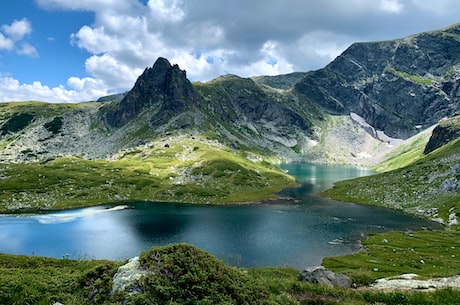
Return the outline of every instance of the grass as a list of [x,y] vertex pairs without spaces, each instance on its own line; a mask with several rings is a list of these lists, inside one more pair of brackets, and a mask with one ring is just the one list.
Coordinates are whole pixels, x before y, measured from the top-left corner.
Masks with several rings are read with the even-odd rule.
[[[446,182],[460,179],[459,159],[460,155],[460,138],[426,155],[420,154],[426,140],[422,137],[402,148],[388,159],[380,169],[397,168],[390,171],[372,176],[337,182],[332,189],[325,191],[321,194],[340,200],[387,207],[418,216],[443,222],[449,225],[444,229],[431,231],[409,232],[393,232],[370,234],[369,240],[363,241],[363,250],[355,254],[339,257],[330,257],[323,260],[323,265],[335,271],[350,275],[358,285],[368,285],[378,278],[391,277],[406,273],[414,273],[427,278],[460,275],[460,262],[458,258],[460,254],[460,229],[454,221],[460,209],[460,192],[454,189],[450,190],[444,186]],[[442,303],[449,304],[449,301],[444,301],[435,293],[422,302],[412,295],[399,295],[400,300],[394,304],[437,304]],[[455,294],[459,291],[449,291],[446,297],[452,301],[451,293]],[[409,158],[417,156],[416,161],[410,163]],[[389,298],[382,293],[382,299]]]
[[110,292],[112,278],[121,262],[94,260],[74,260],[19,256],[0,254],[0,304],[52,304],[59,302],[66,304],[102,304],[102,299],[106,299]]
[[113,161],[105,160],[86,160],[74,157],[64,157],[39,163],[13,164],[0,164],[0,210],[11,212],[23,210],[56,209],[65,209],[126,200],[133,201],[143,200],[194,203],[211,203],[216,204],[240,202],[257,201],[274,197],[276,192],[295,184],[294,180],[272,164],[265,161],[255,162],[249,160],[248,153],[228,149],[215,142],[206,139],[172,138],[133,150],[122,151]]
[[396,232],[391,232],[375,234],[371,234],[368,240],[363,241],[364,250],[355,254],[339,257],[330,257],[323,260],[323,265],[337,272],[346,274],[354,279],[354,282],[361,285],[367,285],[380,278],[390,277],[408,273],[414,273],[422,277],[441,277],[452,276],[460,274],[460,262],[458,259],[460,256],[460,233],[455,231],[438,230],[440,231]]
[[229,266],[205,252],[192,246],[184,244],[174,244],[161,247],[156,247],[140,254],[140,262],[144,269],[154,271],[144,276],[134,284],[140,293],[135,295],[129,295],[126,290],[112,294],[113,275],[122,262],[59,259],[19,256],[0,254],[0,304],[53,304],[57,302],[74,305],[93,304],[267,304],[300,305],[304,304],[327,305],[338,304],[359,305],[380,304],[378,305],[423,304],[433,305],[440,304],[455,304],[460,298],[460,291],[447,289],[430,292],[383,292],[367,290],[332,288],[300,281],[298,275],[300,271],[290,268],[239,268]]
[[72,110],[83,109],[89,107],[94,107],[98,105],[97,103],[52,103],[33,101],[27,101],[23,102],[18,102],[0,103],[0,122],[7,118],[11,117],[12,114],[17,113],[27,113],[31,115],[43,118],[54,117],[63,114]]
[[423,86],[433,86],[435,83],[435,81],[431,79],[419,76],[420,75],[415,75],[407,73],[408,72],[399,71],[393,68],[390,68],[386,69],[386,72],[389,72],[404,79],[416,84]]
[[397,147],[388,154],[383,162],[372,168],[373,170],[381,172],[385,172],[393,170],[407,166],[423,157],[424,155],[423,153],[426,145],[428,142],[431,135],[432,129],[430,128],[413,137]]

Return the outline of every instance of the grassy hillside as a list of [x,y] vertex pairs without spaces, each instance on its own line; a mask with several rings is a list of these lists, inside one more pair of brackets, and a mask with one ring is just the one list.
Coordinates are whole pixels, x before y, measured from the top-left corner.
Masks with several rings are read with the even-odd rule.
[[227,148],[214,141],[183,136],[166,138],[134,149],[121,151],[110,160],[86,160],[74,157],[62,157],[41,162],[17,164],[16,163],[0,164],[0,210],[9,211],[43,209],[58,209],[85,206],[127,200],[147,200],[195,203],[223,203],[256,201],[270,198],[283,188],[295,185],[294,180],[261,156]]
[[460,178],[460,138],[424,156],[408,166],[384,173],[364,178],[359,178],[336,183],[333,188],[322,193],[323,195],[339,200],[387,207],[405,212],[413,215],[420,216],[447,223],[456,224],[456,215],[460,210],[460,190],[458,186]]
[[385,157],[384,161],[377,165],[371,169],[381,172],[385,172],[393,170],[407,166],[416,161],[424,156],[424,150],[429,140],[434,127],[433,126],[408,139],[398,146],[389,152]]

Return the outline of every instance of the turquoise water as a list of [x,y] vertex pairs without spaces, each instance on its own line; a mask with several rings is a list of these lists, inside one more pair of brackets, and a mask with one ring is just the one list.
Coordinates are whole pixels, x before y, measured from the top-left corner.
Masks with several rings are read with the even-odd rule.
[[295,197],[295,200],[282,200],[267,204],[216,206],[203,206],[180,204],[145,202],[126,205],[115,205],[44,214],[0,217],[0,252],[6,253],[87,259],[99,258],[121,260],[138,255],[142,251],[154,246],[177,242],[186,242],[197,246],[234,265],[247,266],[290,266],[298,269],[313,265],[318,265],[324,257],[352,253],[359,249],[359,240],[365,233],[389,230],[414,230],[436,225],[430,222],[406,216],[390,210],[334,201],[314,195],[318,191],[332,186],[333,181],[369,174],[366,170],[350,167],[303,164],[287,164],[281,166],[296,178],[303,185],[299,188],[282,191],[283,196]]

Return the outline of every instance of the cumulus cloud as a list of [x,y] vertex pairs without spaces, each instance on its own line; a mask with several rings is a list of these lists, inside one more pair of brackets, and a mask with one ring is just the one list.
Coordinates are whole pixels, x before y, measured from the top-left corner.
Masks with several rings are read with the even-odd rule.
[[[123,2],[112,0],[83,1],[65,0],[38,0],[39,4],[49,9],[86,10],[96,13],[94,24],[84,26],[70,37],[73,44],[93,54],[85,63],[86,71],[96,78],[102,77],[107,85],[113,88],[128,89],[134,82],[138,72],[151,65],[157,57],[164,56],[186,69],[190,79],[206,81],[222,74],[233,73],[248,76],[259,74],[269,74],[286,73],[296,70],[305,71],[327,63],[346,48],[353,41],[341,39],[337,42],[324,41],[322,35],[311,35],[315,33],[337,31],[336,37],[340,37],[342,28],[352,32],[357,17],[372,22],[375,15],[382,14],[399,14],[404,7],[400,0],[351,0],[346,3],[340,0],[311,1],[293,0],[287,2],[279,0],[235,0],[224,4],[220,1],[208,0],[174,0],[170,1],[160,0],[138,1],[132,0]],[[363,32],[372,27],[358,29]],[[120,71],[115,75],[111,75],[111,71]],[[110,66],[111,70],[103,71]]]
[[31,84],[22,84],[17,80],[11,77],[0,75],[0,86],[3,90],[0,90],[0,101],[20,101],[31,100],[53,102],[59,103],[66,102],[76,102],[89,101],[94,99],[94,97],[107,95],[107,91],[101,89],[100,81],[90,78],[81,79],[74,77],[69,78],[68,85],[74,89],[69,90],[61,86],[51,88],[38,81],[35,81]]
[[32,30],[30,22],[25,18],[21,19],[23,20],[14,20],[11,25],[2,25],[1,28],[2,32],[6,34],[8,36],[14,41],[18,41],[23,39],[25,35],[29,34]]
[[27,43],[22,43],[17,49],[17,53],[21,55],[24,55],[32,57],[38,57],[38,52],[35,47]]
[[30,34],[32,32],[32,28],[30,22],[25,18],[19,20],[14,20],[10,25],[6,24],[0,26],[0,50],[16,50],[17,54],[29,56],[34,57],[38,57],[38,53],[35,47],[34,47],[28,43],[23,41],[26,35]]

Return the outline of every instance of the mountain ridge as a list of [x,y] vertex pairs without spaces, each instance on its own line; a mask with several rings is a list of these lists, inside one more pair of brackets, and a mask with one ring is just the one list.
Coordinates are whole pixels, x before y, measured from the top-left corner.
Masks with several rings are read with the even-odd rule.
[[[0,105],[0,160],[4,163],[48,163],[61,158],[77,157],[83,160],[107,162],[140,159],[155,155],[168,164],[158,165],[168,169],[163,175],[180,184],[185,181],[190,185],[198,185],[201,178],[186,167],[199,171],[201,164],[212,164],[220,169],[211,173],[219,176],[223,164],[235,169],[231,154],[253,160],[253,164],[247,164],[248,177],[257,178],[256,172],[263,168],[266,175],[273,170],[260,160],[300,161],[349,164],[369,167],[380,163],[388,152],[408,138],[436,124],[442,117],[452,117],[460,111],[460,24],[443,30],[419,34],[393,41],[354,44],[323,69],[303,73],[245,78],[234,75],[221,76],[207,83],[191,83],[186,76],[186,72],[164,58],[158,58],[152,67],[146,68],[131,90],[124,94],[101,98],[99,102],[77,104],[7,103]],[[208,163],[209,155],[203,154],[193,163],[183,154],[194,149],[226,152],[220,155],[228,161]],[[163,147],[170,147],[172,142],[177,146],[174,154],[181,158],[175,166],[171,160],[162,159]],[[182,190],[164,197],[172,201]],[[283,173],[278,173],[280,181],[287,181]],[[267,189],[275,190],[267,184]],[[197,145],[199,141],[206,146]]]

